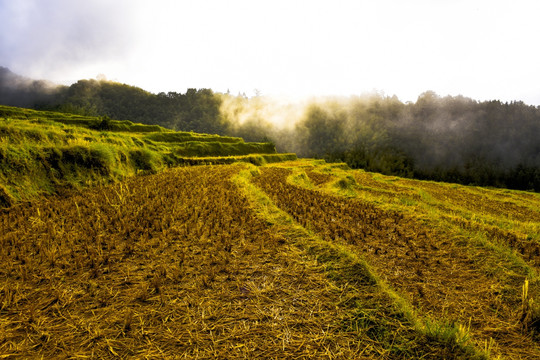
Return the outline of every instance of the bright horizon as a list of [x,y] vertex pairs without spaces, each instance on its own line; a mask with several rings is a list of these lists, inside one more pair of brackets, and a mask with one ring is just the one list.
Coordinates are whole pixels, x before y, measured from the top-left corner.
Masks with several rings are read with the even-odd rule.
[[104,74],[110,80],[137,86],[154,93],[171,91],[184,92],[188,88],[210,88],[216,92],[246,93],[249,97],[258,91],[263,95],[297,98],[329,95],[346,96],[375,91],[397,96],[402,101],[414,101],[423,92],[431,90],[442,96],[461,95],[478,100],[522,101],[532,105],[540,105],[540,52],[538,45],[540,2],[523,0],[503,1],[388,0],[368,1],[239,1],[169,1],[41,0],[0,0],[0,64],[21,75],[66,84]]

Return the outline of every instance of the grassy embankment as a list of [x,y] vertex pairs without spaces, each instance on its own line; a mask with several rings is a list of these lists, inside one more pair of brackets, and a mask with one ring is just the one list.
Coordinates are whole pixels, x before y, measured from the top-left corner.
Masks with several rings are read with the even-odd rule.
[[154,172],[167,167],[204,164],[228,164],[238,161],[250,162],[259,165],[270,162],[296,158],[293,154],[277,154],[272,143],[246,143],[240,138],[185,132],[177,132],[154,125],[135,124],[130,121],[121,121],[10,107],[0,105],[0,206],[8,206],[16,201],[34,198],[42,194],[55,193],[60,189],[85,187],[89,185],[122,179],[142,171]]

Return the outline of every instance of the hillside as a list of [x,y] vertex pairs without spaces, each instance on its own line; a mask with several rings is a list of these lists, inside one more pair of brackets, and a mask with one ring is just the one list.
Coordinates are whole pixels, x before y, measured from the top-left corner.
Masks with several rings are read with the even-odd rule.
[[106,117],[93,117],[0,106],[0,206],[8,206],[16,201],[32,199],[40,195],[120,180],[140,172],[154,173],[164,168],[185,165],[231,163],[237,161],[245,161],[258,164],[295,158],[292,154],[276,154],[274,144],[244,142],[242,138],[174,131],[155,125],[144,125],[125,120],[112,120]]
[[45,81],[24,78],[0,66],[0,104],[27,107],[40,110],[52,110],[81,115],[106,116],[116,120],[129,119],[134,122],[177,130],[240,137],[247,141],[264,142],[271,140],[279,151],[297,154],[301,157],[320,158],[333,162],[345,162],[352,168],[411,178],[540,192],[540,149],[538,139],[540,132],[540,107],[529,105],[521,101],[503,102],[496,100],[479,101],[465,96],[441,96],[429,90],[420,94],[415,102],[402,102],[397,97],[376,93],[345,97],[329,97],[289,103],[263,96],[249,97],[215,92],[210,89],[187,89],[186,93],[170,92],[152,93],[138,87],[105,80],[80,80],[69,86],[55,86]]
[[87,357],[242,358],[421,359],[537,359],[540,355],[539,336],[540,324],[538,267],[540,263],[540,196],[534,193],[489,189],[384,176],[321,161],[300,160],[258,166],[242,163],[223,166],[179,167],[57,197],[49,197],[0,211],[0,356],[27,358]]

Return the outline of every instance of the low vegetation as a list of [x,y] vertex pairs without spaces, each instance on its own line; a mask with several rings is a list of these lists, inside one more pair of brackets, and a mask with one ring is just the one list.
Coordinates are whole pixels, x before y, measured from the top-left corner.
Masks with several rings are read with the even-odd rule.
[[137,124],[130,121],[112,120],[106,117],[91,117],[0,106],[0,205],[8,205],[18,201],[34,198],[42,194],[49,194],[122,179],[142,171],[153,173],[168,167],[206,163],[220,163],[225,164],[242,161],[258,164],[295,158],[294,154],[278,155],[272,143],[248,143],[239,138],[187,132],[177,132],[154,125]]
[[540,196],[534,193],[489,189],[406,179],[359,171],[353,171],[320,162],[292,162],[261,169],[254,182],[269,195],[272,201],[304,227],[314,232],[330,244],[340,244],[366,261],[383,282],[401,296],[395,299],[407,309],[412,307],[421,318],[418,323],[423,331],[441,330],[440,325],[433,326],[434,320],[453,325],[455,336],[466,328],[470,343],[489,352],[493,357],[514,358],[535,358],[539,356],[540,307],[534,301],[540,294],[540,285],[538,274],[540,247]]
[[247,165],[233,165],[224,167],[179,168],[158,174],[130,178],[124,182],[97,188],[70,197],[45,199],[29,205],[15,207],[0,214],[0,258],[2,262],[0,292],[0,353],[5,356],[50,358],[63,356],[111,358],[118,357],[209,357],[293,358],[418,357],[435,358],[471,354],[455,341],[446,341],[418,332],[386,293],[380,291],[362,263],[340,253],[337,249],[298,246],[311,240],[301,230],[293,238],[287,228],[272,225],[257,213],[243,191],[230,179]]

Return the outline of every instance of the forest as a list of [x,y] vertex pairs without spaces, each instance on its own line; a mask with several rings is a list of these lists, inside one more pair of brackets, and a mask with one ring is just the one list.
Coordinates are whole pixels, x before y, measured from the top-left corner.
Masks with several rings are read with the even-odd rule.
[[[24,78],[0,67],[0,104],[92,116],[106,116],[115,119],[158,125],[180,131],[191,131],[243,137],[247,141],[272,141],[279,152],[294,152],[303,157],[323,158],[328,161],[346,162],[350,167],[391,175],[475,185],[540,191],[540,108],[520,102],[479,101],[463,96],[441,96],[432,91],[421,93],[415,102],[402,102],[395,96],[375,93],[343,98],[331,97],[315,99],[296,105],[277,103],[263,96],[246,97],[240,94],[218,93],[208,89],[187,89],[185,93],[170,92],[154,94],[137,87],[104,80],[81,80],[69,86],[57,86],[47,82]],[[285,125],[276,124],[277,119]]]

